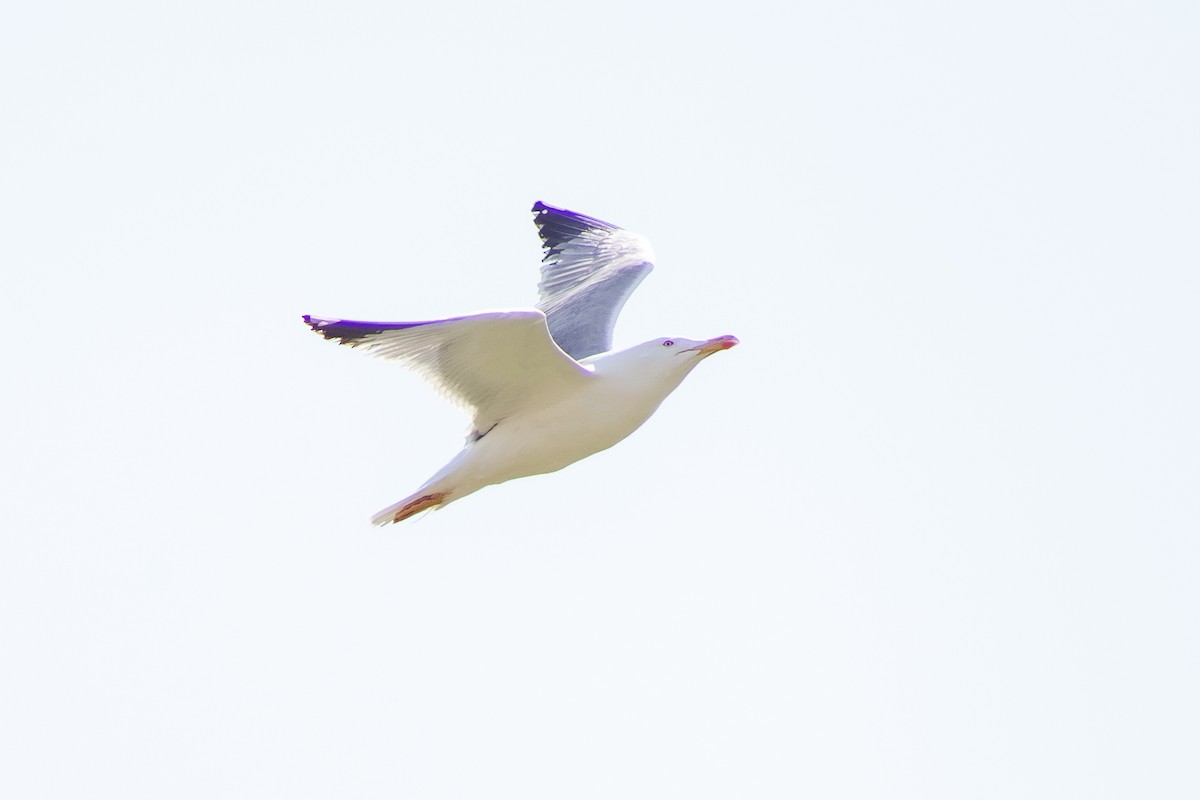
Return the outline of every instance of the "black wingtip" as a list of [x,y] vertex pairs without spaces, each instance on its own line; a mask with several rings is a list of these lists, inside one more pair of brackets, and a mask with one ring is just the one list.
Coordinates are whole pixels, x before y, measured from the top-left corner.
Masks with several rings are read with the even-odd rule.
[[582,223],[590,227],[598,227],[608,229],[620,229],[618,226],[600,219],[567,209],[550,205],[540,200],[535,202],[531,210],[536,215],[535,220],[539,225],[544,221],[556,218],[568,220],[577,223]]
[[545,248],[550,251],[590,230],[599,231],[621,231],[620,227],[608,222],[576,212],[549,205],[539,200],[533,206],[534,221]]
[[362,323],[317,317],[305,314],[301,319],[315,332],[330,340],[337,339],[340,344],[351,344],[365,334],[379,332],[378,328],[368,328],[364,330]]
[[303,322],[310,327],[312,331],[322,335],[327,339],[335,338],[336,334],[328,327],[338,321],[316,317],[306,314],[302,316]]
[[401,330],[433,324],[438,321],[398,322],[373,322],[315,317],[304,315],[303,319],[313,331],[322,335],[327,339],[338,339],[339,343],[354,346],[371,336],[385,332]]

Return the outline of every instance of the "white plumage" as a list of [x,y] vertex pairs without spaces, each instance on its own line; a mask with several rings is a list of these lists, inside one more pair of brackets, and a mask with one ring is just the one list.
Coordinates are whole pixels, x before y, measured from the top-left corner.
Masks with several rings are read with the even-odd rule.
[[423,322],[376,323],[305,316],[304,320],[318,334],[410,366],[473,415],[473,429],[460,453],[410,496],[374,515],[374,524],[395,523],[427,509],[444,506],[483,487],[516,478],[555,471],[617,443],[638,428],[703,358],[738,343],[731,335],[703,341],[674,338],[656,339],[619,352],[609,352],[615,319],[628,296],[652,268],[652,252],[643,238],[596,219],[537,203],[533,208],[545,251],[538,309],[487,313]]

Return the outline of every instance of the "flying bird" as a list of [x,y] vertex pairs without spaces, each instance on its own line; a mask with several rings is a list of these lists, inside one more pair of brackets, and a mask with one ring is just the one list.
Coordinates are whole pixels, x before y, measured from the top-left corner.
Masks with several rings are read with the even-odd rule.
[[553,472],[616,444],[642,425],[677,386],[706,357],[739,344],[736,337],[727,335],[701,341],[675,337],[654,339],[623,350],[611,351],[614,324],[628,297],[653,268],[654,254],[645,238],[615,225],[538,201],[532,209],[544,251],[535,309],[484,313],[418,322],[371,322],[304,316],[303,321],[323,337],[408,365],[472,415],[472,427],[462,450],[414,493],[374,515],[373,524],[397,523],[426,510],[442,507],[487,486],[522,477]]

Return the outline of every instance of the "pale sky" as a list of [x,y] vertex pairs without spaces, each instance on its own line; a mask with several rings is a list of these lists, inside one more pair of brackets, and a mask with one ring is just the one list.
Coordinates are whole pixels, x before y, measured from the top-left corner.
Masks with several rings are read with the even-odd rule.
[[[1192,2],[781,3],[21,3],[0,10],[0,296],[6,302],[0,512],[0,788],[12,798],[910,798],[914,800],[1199,797],[1200,553],[1200,323],[1200,13]],[[468,420],[401,367],[328,344],[302,326],[301,314],[403,321],[533,304],[540,250],[528,207],[537,199],[612,221],[649,237],[659,260],[617,325],[618,347],[660,336],[739,336],[743,345],[706,361],[630,440],[561,472],[489,488],[414,523],[374,530],[369,515],[410,493],[457,451]]]

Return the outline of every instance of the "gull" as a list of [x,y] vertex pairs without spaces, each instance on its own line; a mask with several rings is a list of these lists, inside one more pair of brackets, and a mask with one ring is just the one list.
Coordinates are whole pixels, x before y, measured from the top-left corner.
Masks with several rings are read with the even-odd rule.
[[372,322],[304,316],[303,321],[324,338],[406,364],[473,416],[464,448],[414,493],[377,513],[371,520],[376,526],[399,522],[427,510],[443,507],[487,486],[523,477],[553,472],[615,445],[641,426],[704,358],[739,344],[731,334],[702,341],[673,337],[655,339],[612,352],[613,327],[628,297],[653,268],[654,255],[646,239],[613,224],[538,201],[532,209],[544,251],[535,309],[492,312],[418,322]]

